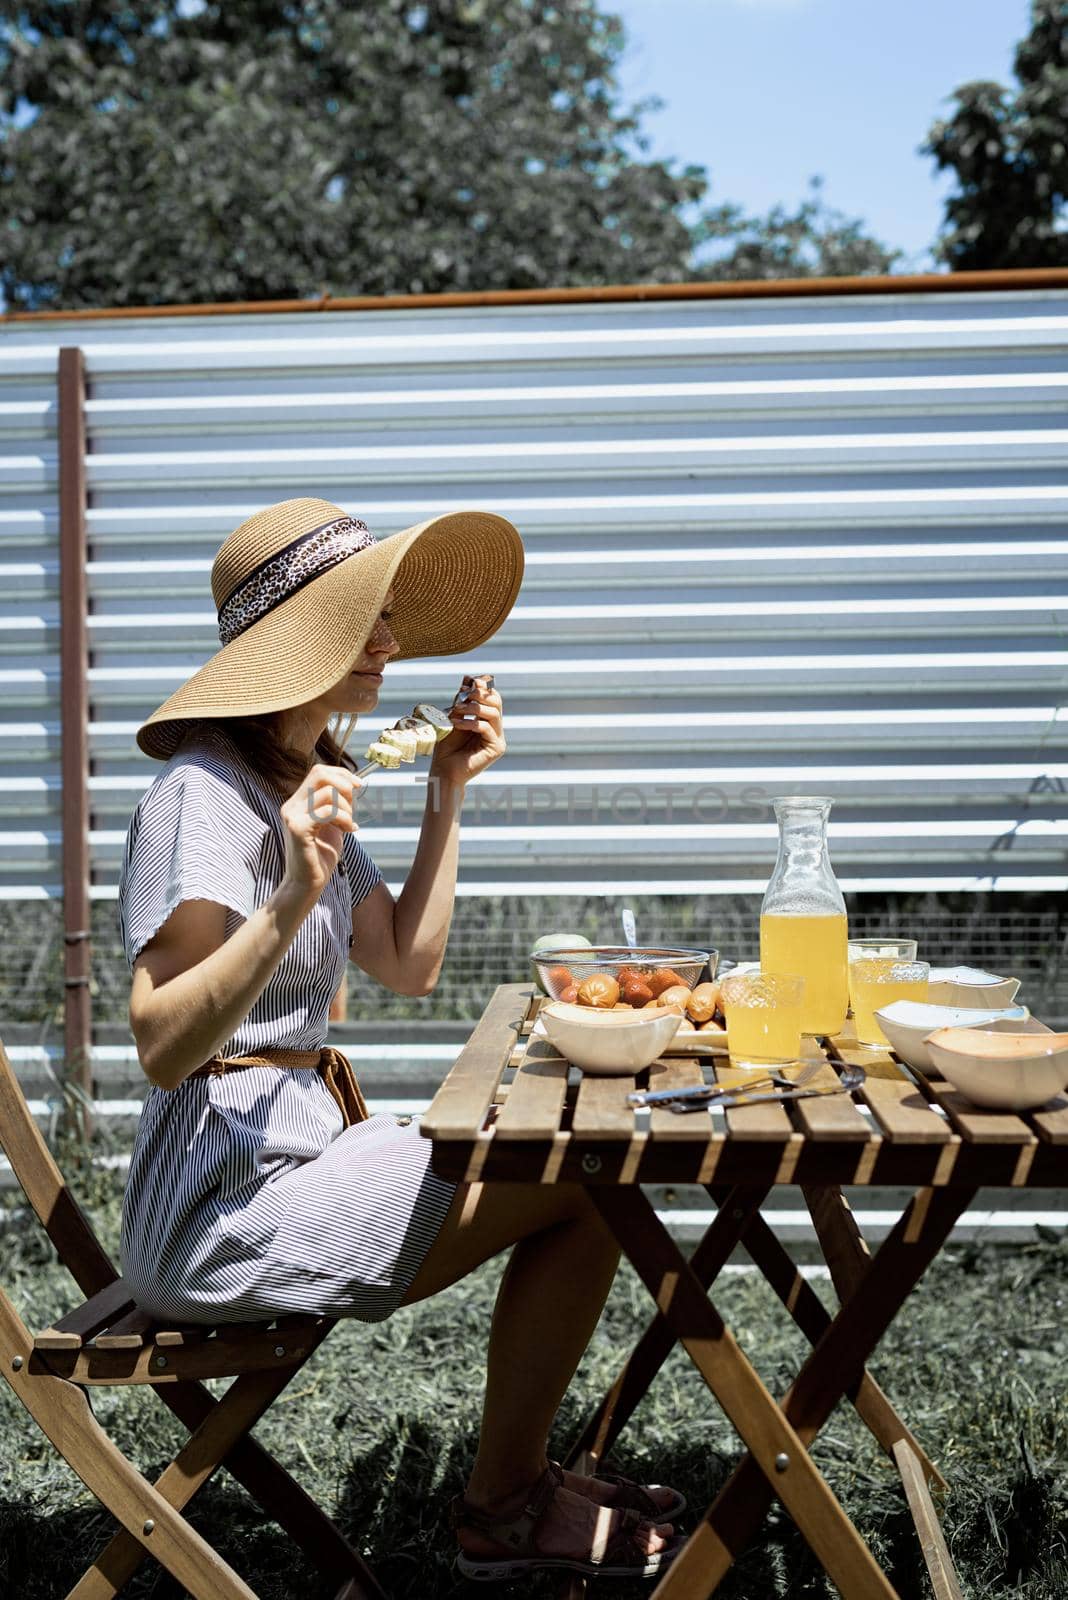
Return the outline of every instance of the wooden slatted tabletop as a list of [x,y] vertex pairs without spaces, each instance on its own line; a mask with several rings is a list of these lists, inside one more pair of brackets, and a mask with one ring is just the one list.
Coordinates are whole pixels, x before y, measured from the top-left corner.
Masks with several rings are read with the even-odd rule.
[[829,1083],[844,1064],[863,1064],[867,1078],[853,1093],[719,1112],[635,1111],[626,1098],[636,1088],[744,1082],[746,1073],[731,1069],[725,1057],[666,1056],[636,1077],[593,1077],[571,1067],[542,1035],[530,1036],[542,998],[526,983],[500,985],[420,1124],[434,1143],[434,1170],[455,1179],[604,1183],[712,1182],[1063,1187],[1068,1183],[1068,1099],[1063,1095],[1039,1111],[1019,1115],[980,1110],[947,1085],[922,1081],[887,1053],[858,1048],[852,1037],[805,1041],[805,1050],[825,1060],[813,1083]]
[[[574,1069],[534,1027],[543,999],[526,984],[501,985],[421,1123],[437,1172],[462,1181],[581,1182],[656,1303],[657,1313],[571,1452],[570,1465],[590,1471],[629,1419],[678,1338],[749,1450],[659,1584],[651,1600],[707,1600],[759,1527],[772,1496],[780,1498],[845,1600],[904,1600],[878,1566],[806,1450],[845,1394],[899,1468],[938,1600],[959,1600],[960,1593],[927,1486],[946,1484],[865,1368],[867,1360],[980,1187],[1068,1186],[1068,1096],[1022,1115],[980,1110],[942,1081],[921,1079],[886,1052],[859,1048],[854,1035],[803,1041],[804,1064],[787,1070],[791,1077],[814,1065],[811,1086],[836,1085],[848,1065],[864,1066],[863,1083],[830,1096],[683,1114],[628,1104],[633,1090],[698,1085],[749,1086],[754,1078],[721,1056],[666,1055],[637,1076],[589,1076]],[[720,1268],[741,1244],[814,1346],[781,1404],[773,1400],[707,1295]],[[841,1305],[833,1317],[810,1290],[759,1211],[771,1185],[800,1184]],[[688,1260],[638,1185],[704,1183],[716,1205],[715,1218]],[[916,1192],[873,1259],[841,1191],[844,1185],[910,1186]],[[586,1587],[573,1578],[561,1593],[574,1600]]]

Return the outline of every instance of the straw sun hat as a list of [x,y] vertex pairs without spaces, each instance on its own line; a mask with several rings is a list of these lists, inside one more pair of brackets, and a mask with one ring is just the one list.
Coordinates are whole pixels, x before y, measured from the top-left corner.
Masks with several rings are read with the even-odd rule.
[[363,522],[323,499],[301,498],[275,504],[249,517],[224,542],[213,563],[212,584],[222,647],[148,718],[136,734],[138,746],[150,757],[167,761],[195,718],[255,715],[297,706],[320,696],[344,679],[361,653],[393,586],[390,626],[400,648],[394,660],[465,652],[485,642],[500,628],[516,600],[523,573],[523,548],[518,532],[504,517],[473,509],[442,514],[378,541]]

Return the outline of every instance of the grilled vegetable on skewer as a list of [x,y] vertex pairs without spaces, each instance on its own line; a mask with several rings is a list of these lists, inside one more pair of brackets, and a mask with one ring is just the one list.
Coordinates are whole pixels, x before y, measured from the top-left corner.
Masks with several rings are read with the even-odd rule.
[[[385,729],[366,749],[367,764],[357,770],[356,776],[362,778],[377,768],[396,769],[404,762],[414,761],[416,755],[431,753],[435,746],[452,731],[453,726],[448,716],[438,708],[422,703],[409,716],[399,719],[392,728]],[[351,731],[351,725],[340,744],[342,751]]]

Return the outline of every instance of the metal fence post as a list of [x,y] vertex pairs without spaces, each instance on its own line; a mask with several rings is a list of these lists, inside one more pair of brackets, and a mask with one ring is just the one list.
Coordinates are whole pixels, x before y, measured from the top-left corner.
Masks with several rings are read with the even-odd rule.
[[91,1045],[88,739],[88,681],[85,370],[82,349],[70,346],[59,350],[58,379],[58,445],[59,465],[62,827],[64,924],[64,1083],[80,1093],[68,1103],[67,1126],[87,1138],[92,1134],[91,1100],[93,1091]]

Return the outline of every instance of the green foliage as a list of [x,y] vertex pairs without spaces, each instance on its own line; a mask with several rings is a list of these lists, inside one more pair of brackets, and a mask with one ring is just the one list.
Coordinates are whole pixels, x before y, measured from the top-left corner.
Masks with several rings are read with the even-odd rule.
[[12,308],[30,309],[628,283],[684,281],[694,275],[693,244],[729,232],[732,216],[748,242],[737,258],[707,275],[809,271],[812,252],[831,271],[881,271],[893,254],[862,239],[859,223],[822,233],[809,201],[793,216],[780,209],[763,222],[720,206],[709,224],[684,220],[709,187],[703,167],[646,159],[640,118],[658,99],[621,106],[615,66],[625,43],[621,19],[599,11],[597,0],[363,0],[358,6],[325,0],[299,5],[272,0],[85,0],[2,0],[0,10],[0,288]]
[[904,254],[868,236],[860,219],[850,219],[824,201],[821,178],[811,178],[809,193],[793,211],[782,205],[775,206],[766,216],[747,215],[742,207],[729,203],[706,212],[695,230],[695,244],[714,240],[724,251],[694,276],[710,279],[764,279],[817,276],[833,277],[890,273]]
[[302,5],[226,0],[184,17],[173,0],[139,0],[120,6],[90,0],[7,7],[6,113],[24,101],[38,112],[25,127],[7,126],[0,186],[7,218],[2,283],[13,305],[35,306],[422,292],[683,277],[689,240],[676,208],[699,197],[704,183],[696,168],[674,176],[664,163],[631,160],[627,148],[638,121],[616,107],[613,65],[623,37],[618,23],[585,0],[556,7],[539,0],[432,0],[422,6],[390,0]]
[[958,186],[946,201],[944,224],[936,254],[954,270],[1057,266],[1068,264],[1068,0],[1033,0],[1030,33],[1017,47],[1013,69],[1018,86],[1014,91],[994,82],[971,82],[956,89],[954,115],[933,125],[923,148],[941,168],[954,170]]
[[[873,1371],[950,1481],[942,1521],[967,1600],[1063,1600],[1068,1538],[1068,1399],[1062,1375],[1068,1351],[1063,1308],[1068,1267],[1063,1244],[1037,1242],[1012,1249],[948,1249],[911,1296],[877,1354]],[[498,1259],[443,1294],[376,1325],[341,1322],[255,1431],[368,1557],[394,1600],[464,1600],[474,1589],[455,1575],[447,1502],[461,1488],[476,1446],[486,1334],[502,1263]],[[68,1590],[114,1527],[37,1429],[6,1384],[0,1384],[0,1589],[20,1600],[50,1600]],[[674,1352],[613,1452],[622,1470],[675,1484],[690,1497],[685,1530],[721,1486],[738,1454],[738,1440],[687,1358]],[[815,1459],[904,1597],[930,1593],[898,1479],[848,1406],[839,1406],[815,1444]],[[305,1558],[222,1472],[193,1501],[191,1518],[265,1600],[327,1600],[337,1586],[317,1580]],[[718,1600],[832,1600],[833,1590],[787,1515],[777,1506],[716,1595]],[[630,1268],[624,1266],[561,1413],[553,1450],[564,1451],[650,1317],[651,1302]],[[808,1348],[769,1289],[756,1277],[721,1278],[714,1301],[775,1394],[788,1384]],[[43,1327],[79,1297],[34,1222],[13,1215],[13,1197],[0,1208],[0,1278],[30,1326]],[[151,1476],[181,1444],[184,1430],[143,1390],[94,1390],[93,1407],[100,1422]],[[78,1190],[110,1249],[116,1244],[119,1181],[114,1173]],[[149,1561],[123,1594],[177,1598],[180,1589]],[[549,1600],[558,1588],[548,1574],[494,1591],[509,1600]],[[613,1583],[604,1600],[648,1600],[648,1584]]]

